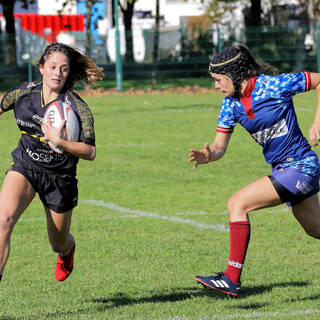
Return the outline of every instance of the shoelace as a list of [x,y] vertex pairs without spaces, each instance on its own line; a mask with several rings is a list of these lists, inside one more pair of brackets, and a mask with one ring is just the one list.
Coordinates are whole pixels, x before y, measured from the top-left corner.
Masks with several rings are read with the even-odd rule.
[[225,274],[222,272],[213,272],[213,274],[215,274],[217,276],[221,277]]

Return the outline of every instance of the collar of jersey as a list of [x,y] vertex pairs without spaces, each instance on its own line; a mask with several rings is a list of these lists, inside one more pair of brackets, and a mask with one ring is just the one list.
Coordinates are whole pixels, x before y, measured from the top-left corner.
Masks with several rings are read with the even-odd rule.
[[253,91],[256,84],[257,77],[255,76],[250,78],[244,91],[243,98],[250,97],[252,92]]
[[41,91],[41,107],[43,108],[47,105],[56,100],[58,100],[59,96],[60,96],[60,93],[58,97],[52,100],[46,104],[44,104],[43,97],[43,89],[41,89],[40,93]]

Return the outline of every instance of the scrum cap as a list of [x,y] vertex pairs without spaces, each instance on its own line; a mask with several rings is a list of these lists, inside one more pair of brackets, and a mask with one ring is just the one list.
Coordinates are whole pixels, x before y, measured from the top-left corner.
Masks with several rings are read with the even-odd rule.
[[239,95],[240,85],[242,80],[246,78],[249,70],[256,70],[257,66],[254,61],[245,50],[240,50],[242,49],[234,47],[230,47],[224,49],[213,57],[209,65],[209,71],[212,73],[220,74],[228,76],[232,81],[235,91],[235,95]]

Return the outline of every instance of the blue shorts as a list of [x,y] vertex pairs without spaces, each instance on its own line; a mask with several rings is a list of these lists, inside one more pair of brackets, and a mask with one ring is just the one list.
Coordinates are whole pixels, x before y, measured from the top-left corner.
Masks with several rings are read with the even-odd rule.
[[309,157],[306,161],[302,160],[298,165],[294,164],[291,166],[287,164],[278,164],[272,168],[272,173],[269,177],[281,199],[283,202],[287,202],[288,206],[294,206],[306,199],[312,195],[319,192],[319,184],[320,170],[319,163],[317,157]]

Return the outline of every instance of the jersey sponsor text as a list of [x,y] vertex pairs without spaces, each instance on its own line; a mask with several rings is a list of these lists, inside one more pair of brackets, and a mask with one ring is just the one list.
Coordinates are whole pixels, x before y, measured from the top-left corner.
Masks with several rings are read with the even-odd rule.
[[288,132],[288,128],[285,119],[282,119],[271,127],[255,133],[251,135],[259,144],[259,145],[263,146],[268,140],[283,136],[287,134]]
[[34,161],[44,163],[50,163],[54,161],[54,162],[61,161],[65,158],[65,155],[61,154],[49,154],[41,152],[35,152],[27,148],[26,151],[30,158]]

